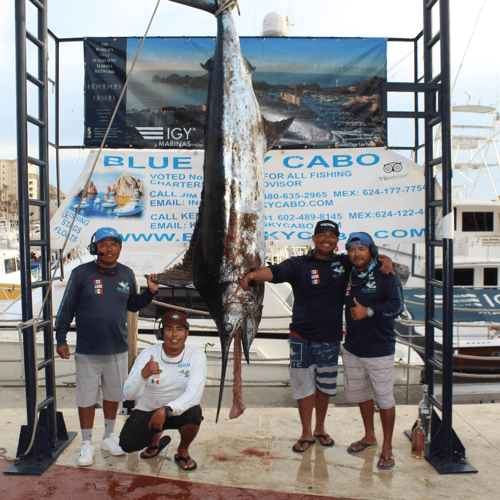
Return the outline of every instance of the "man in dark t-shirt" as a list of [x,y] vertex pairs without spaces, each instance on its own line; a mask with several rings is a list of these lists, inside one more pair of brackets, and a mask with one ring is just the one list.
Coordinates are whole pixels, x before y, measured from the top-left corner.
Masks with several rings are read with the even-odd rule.
[[389,470],[395,466],[395,461],[392,455],[392,438],[395,419],[395,403],[393,393],[393,376],[395,345],[395,318],[403,312],[404,307],[402,287],[399,279],[396,275],[380,273],[380,265],[375,258],[378,250],[369,234],[359,232],[350,234],[346,247],[353,268],[348,276],[345,294],[347,333],[341,350],[344,368],[344,394],[348,402],[359,404],[365,431],[363,438],[347,447],[348,453],[355,454],[377,445],[374,427],[375,398],[379,406],[384,438],[378,465],[378,469]]
[[95,452],[92,442],[92,433],[95,411],[95,404],[100,401],[100,385],[103,392],[103,408],[105,423],[105,433],[101,442],[101,448],[113,455],[123,455],[114,428],[119,405],[122,400],[122,392],[123,384],[128,374],[127,311],[136,312],[150,303],[159,287],[154,281],[157,275],[150,275],[147,280],[148,288],[139,296],[133,270],[117,262],[122,248],[122,239],[114,228],[105,227],[97,230],[93,236],[89,248],[91,254],[97,256],[97,260],[83,264],[74,269],[68,281],[55,322],[57,351],[61,358],[69,360],[70,352],[66,340],[66,335],[70,328],[71,322],[75,318],[77,339],[75,357],[77,390],[76,399],[79,413],[82,436],[82,447],[77,462],[78,467],[92,465]]
[[[276,283],[288,282],[292,285],[294,300],[290,330],[290,381],[293,398],[297,400],[302,427],[302,436],[292,448],[294,452],[301,453],[307,450],[317,440],[323,446],[334,446],[334,440],[326,433],[325,422],[330,397],[337,395],[337,382],[338,358],[342,336],[342,322],[344,279],[351,266],[347,255],[335,253],[340,236],[338,224],[329,220],[324,220],[317,223],[312,239],[315,247],[306,255],[290,258],[277,265],[273,265],[247,274],[240,283],[241,288],[248,291],[252,281],[261,282],[266,281]],[[386,272],[392,272],[392,262],[385,257]],[[312,409],[316,407],[316,416],[314,433],[312,429]]]

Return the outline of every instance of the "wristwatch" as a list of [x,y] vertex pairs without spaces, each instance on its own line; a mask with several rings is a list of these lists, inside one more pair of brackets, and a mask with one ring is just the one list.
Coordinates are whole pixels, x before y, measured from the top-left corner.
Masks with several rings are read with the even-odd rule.
[[373,308],[372,310],[369,306],[367,309],[367,315],[368,317],[372,317],[374,314]]
[[169,406],[165,406],[165,408],[166,418],[167,418],[171,417],[173,413],[173,409]]

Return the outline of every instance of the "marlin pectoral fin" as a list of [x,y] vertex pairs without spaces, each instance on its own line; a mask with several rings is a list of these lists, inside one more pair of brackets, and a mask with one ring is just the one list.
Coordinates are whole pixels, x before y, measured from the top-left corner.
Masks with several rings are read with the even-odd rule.
[[253,318],[250,316],[245,319],[245,328],[242,329],[242,339],[243,351],[248,365],[249,363],[249,351],[257,330],[257,326]]
[[264,131],[267,141],[267,150],[270,150],[278,140],[282,138],[292,124],[294,117],[278,122],[272,122],[267,120],[263,117],[264,125]]

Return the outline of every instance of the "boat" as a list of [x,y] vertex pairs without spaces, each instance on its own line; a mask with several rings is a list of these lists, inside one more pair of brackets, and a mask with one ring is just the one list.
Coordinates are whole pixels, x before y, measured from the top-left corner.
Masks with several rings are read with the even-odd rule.
[[110,191],[106,198],[106,195],[105,198],[106,201],[100,205],[104,208],[115,208],[117,205],[117,203],[114,197],[114,192],[112,191]]
[[80,205],[77,203],[73,205],[73,208],[77,209],[79,205],[80,209],[81,210],[91,207],[90,206],[90,205],[87,200],[88,199],[84,198],[81,203]]
[[142,213],[142,206],[139,201],[130,200],[122,207],[115,209],[113,213],[120,217],[124,217],[138,215]]
[[[464,178],[464,184],[455,184],[454,189],[454,320],[454,371],[467,374],[500,375],[500,296],[499,281],[500,259],[500,206],[498,169],[500,162],[497,144],[498,126],[498,110],[494,107],[470,103],[470,94],[466,104],[452,107],[453,119],[453,167],[456,177]],[[382,249],[407,273],[400,276],[406,289],[405,298],[417,304],[406,304],[412,318],[423,322],[425,298],[425,247],[420,243],[415,249],[389,246]],[[424,326],[415,326],[401,331],[401,337],[423,347]],[[441,248],[436,248],[435,279],[443,280],[443,258]],[[442,351],[442,331],[435,329],[436,350]],[[436,291],[436,313],[439,318],[442,295]],[[466,355],[484,359],[461,358],[457,355]],[[481,196],[481,180],[487,188],[483,187]],[[441,139],[437,136],[437,148]]]
[[0,252],[0,307],[4,306],[20,296],[21,292],[20,279],[20,265],[19,252],[12,249],[2,249]]

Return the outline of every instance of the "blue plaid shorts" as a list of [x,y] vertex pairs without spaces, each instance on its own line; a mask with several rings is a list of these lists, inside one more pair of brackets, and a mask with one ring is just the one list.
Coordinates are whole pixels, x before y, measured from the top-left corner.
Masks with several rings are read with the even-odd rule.
[[327,396],[335,396],[337,393],[337,383],[338,359],[341,342],[316,342],[290,336],[290,380],[293,399],[301,399],[314,394],[316,389]]

